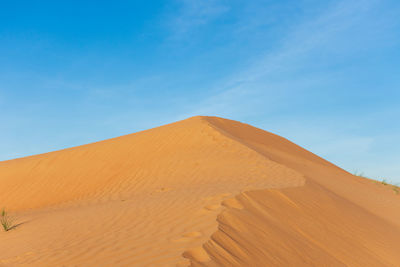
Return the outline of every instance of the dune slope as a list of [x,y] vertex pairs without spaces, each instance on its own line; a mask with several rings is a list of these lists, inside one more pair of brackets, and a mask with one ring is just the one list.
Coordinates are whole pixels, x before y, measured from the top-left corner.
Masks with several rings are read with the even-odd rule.
[[8,161],[0,162],[0,205],[10,210],[18,227],[6,233],[0,231],[0,266],[241,266],[293,266],[338,265],[365,266],[368,262],[376,266],[398,266],[400,256],[396,253],[400,247],[396,242],[400,237],[399,197],[389,190],[368,180],[354,176],[283,138],[239,122],[213,117],[195,117],[182,121],[138,133],[64,150]]

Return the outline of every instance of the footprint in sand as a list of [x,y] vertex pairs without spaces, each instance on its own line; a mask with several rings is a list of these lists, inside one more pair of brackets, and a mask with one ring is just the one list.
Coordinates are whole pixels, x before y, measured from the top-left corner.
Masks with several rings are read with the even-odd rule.
[[176,266],[177,267],[185,267],[190,266],[190,261],[188,259],[184,259],[186,260],[183,260],[177,263]]
[[230,198],[225,200],[220,204],[223,206],[228,207],[226,208],[231,208],[240,209],[240,210],[244,208],[242,204],[235,198]]
[[171,239],[172,242],[189,242],[193,240],[202,236],[202,233],[200,232],[195,231],[193,232],[189,232],[182,235],[182,237],[175,239]]
[[150,194],[152,195],[158,193],[162,193],[167,192],[172,190],[172,188],[164,187],[162,187],[157,189],[151,193]]
[[210,259],[210,258],[206,251],[205,251],[203,247],[197,247],[188,250],[184,252],[182,256],[185,258],[192,260],[194,260],[201,263],[205,263],[211,260]]
[[216,204],[212,205],[208,205],[204,207],[205,210],[212,211],[218,210],[221,206],[219,204]]

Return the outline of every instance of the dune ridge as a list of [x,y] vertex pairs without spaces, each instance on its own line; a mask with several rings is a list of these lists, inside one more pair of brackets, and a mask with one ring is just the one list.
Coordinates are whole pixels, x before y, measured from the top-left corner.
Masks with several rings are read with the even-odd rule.
[[378,266],[396,266],[400,259],[397,255],[400,223],[398,212],[400,207],[398,196],[370,181],[354,176],[283,138],[245,124],[221,118],[197,116],[178,122],[141,132],[69,149],[8,161],[0,162],[0,204],[12,211],[22,225],[7,233],[0,233],[0,266],[243,266],[286,266],[291,263],[300,266],[321,265],[340,266],[346,264],[357,266],[370,262]]

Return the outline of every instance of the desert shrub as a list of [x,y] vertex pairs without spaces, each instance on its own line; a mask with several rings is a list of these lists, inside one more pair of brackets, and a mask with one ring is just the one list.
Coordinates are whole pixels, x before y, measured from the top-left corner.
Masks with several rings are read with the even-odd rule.
[[399,194],[400,190],[400,188],[396,183],[395,186],[394,184],[392,188],[393,190],[396,194]]
[[0,223],[2,226],[4,231],[8,231],[12,229],[13,225],[11,217],[9,216],[7,211],[4,209],[3,208],[0,214]]

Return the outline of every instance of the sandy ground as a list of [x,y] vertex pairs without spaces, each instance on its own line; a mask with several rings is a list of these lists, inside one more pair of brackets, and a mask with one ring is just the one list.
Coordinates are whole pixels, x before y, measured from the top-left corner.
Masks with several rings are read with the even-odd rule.
[[8,161],[0,162],[0,206],[7,207],[18,226],[9,232],[0,232],[0,266],[78,267],[125,266],[371,266],[400,266],[400,197],[388,186],[352,175],[283,138],[239,122],[213,117],[194,117],[189,119],[138,133],[60,151]]

